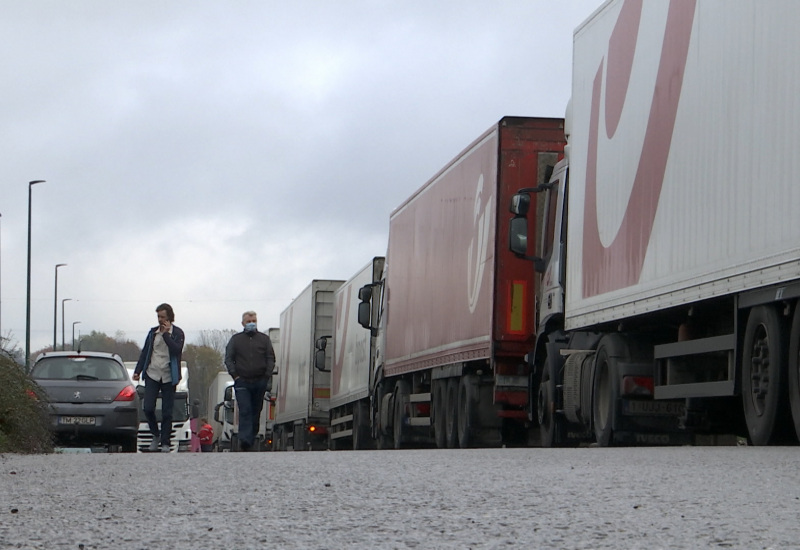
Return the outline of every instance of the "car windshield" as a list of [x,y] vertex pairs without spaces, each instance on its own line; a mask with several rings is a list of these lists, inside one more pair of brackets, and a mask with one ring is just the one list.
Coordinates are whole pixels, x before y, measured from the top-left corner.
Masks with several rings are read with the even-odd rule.
[[113,359],[101,357],[69,356],[67,357],[46,357],[36,362],[31,374],[34,379],[53,380],[87,380],[118,381],[127,380],[127,374],[123,366]]

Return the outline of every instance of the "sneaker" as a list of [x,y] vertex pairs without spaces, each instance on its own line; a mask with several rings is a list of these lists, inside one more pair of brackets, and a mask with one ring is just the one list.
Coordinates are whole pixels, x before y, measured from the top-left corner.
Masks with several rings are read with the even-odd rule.
[[160,450],[161,450],[162,453],[169,453],[171,452],[170,445],[162,445]]
[[148,450],[148,452],[158,452],[159,450],[159,446],[158,441],[154,439],[150,444]]

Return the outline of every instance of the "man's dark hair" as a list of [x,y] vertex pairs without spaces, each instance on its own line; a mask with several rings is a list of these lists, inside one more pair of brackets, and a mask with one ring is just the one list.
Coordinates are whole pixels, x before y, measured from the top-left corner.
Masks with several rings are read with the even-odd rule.
[[156,312],[165,311],[168,319],[170,323],[173,323],[175,318],[173,309],[168,303],[163,303],[156,307]]

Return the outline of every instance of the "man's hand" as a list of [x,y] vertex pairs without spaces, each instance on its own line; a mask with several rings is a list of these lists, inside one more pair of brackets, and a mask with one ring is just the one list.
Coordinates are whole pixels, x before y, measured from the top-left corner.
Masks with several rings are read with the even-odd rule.
[[140,374],[138,373],[134,373],[132,377],[133,381],[139,381],[140,379]]

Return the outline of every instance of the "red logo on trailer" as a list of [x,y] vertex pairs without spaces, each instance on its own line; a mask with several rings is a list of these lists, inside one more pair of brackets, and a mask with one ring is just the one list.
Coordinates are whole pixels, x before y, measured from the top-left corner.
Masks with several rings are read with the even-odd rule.
[[[600,239],[597,209],[597,156],[600,108],[604,66],[602,61],[593,82],[587,162],[583,244],[583,296],[589,297],[629,286],[638,282],[651,234],[663,182],[683,80],[695,9],[696,0],[671,0],[669,7],[663,42],[650,111],[641,152],[630,196],[618,232],[609,246],[604,246]],[[643,0],[627,0],[623,6],[609,41],[605,87],[605,130],[609,140],[614,137],[622,114],[629,85],[641,15]]]

